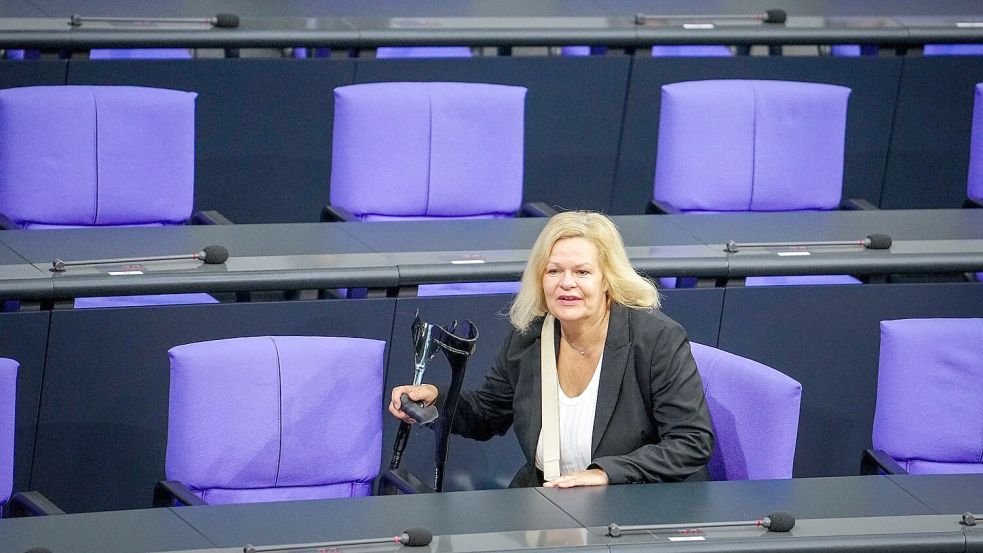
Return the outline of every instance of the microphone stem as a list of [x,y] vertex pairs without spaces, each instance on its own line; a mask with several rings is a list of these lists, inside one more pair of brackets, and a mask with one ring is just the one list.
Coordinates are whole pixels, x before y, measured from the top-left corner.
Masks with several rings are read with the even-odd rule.
[[66,261],[62,262],[62,266],[96,265],[99,264],[115,264],[136,263],[154,261],[181,260],[190,260],[199,259],[201,254],[188,254],[161,256],[138,258],[122,258],[73,261]]
[[400,536],[385,538],[375,538],[330,542],[319,542],[266,546],[248,546],[244,547],[244,553],[256,553],[280,551],[330,548],[387,543],[402,543]]
[[850,241],[808,241],[789,243],[791,242],[771,242],[749,243],[737,243],[737,247],[803,247],[826,246],[861,246],[865,243],[861,240],[852,240]]
[[669,530],[696,528],[723,527],[744,526],[762,526],[763,520],[754,520],[752,521],[741,521],[719,522],[671,524],[620,526],[618,527],[622,533]]

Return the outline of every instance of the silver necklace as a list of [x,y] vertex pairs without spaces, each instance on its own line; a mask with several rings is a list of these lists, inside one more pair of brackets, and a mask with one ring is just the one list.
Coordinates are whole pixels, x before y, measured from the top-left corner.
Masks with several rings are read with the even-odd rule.
[[573,343],[567,338],[566,334],[561,332],[561,337],[576,351],[582,356],[586,356],[586,348],[579,347]]

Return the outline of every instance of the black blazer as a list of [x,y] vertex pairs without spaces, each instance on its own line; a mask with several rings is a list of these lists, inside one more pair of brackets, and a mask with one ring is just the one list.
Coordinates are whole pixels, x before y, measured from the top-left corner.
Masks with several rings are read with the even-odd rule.
[[[711,421],[701,383],[685,331],[680,325],[659,311],[627,308],[616,303],[612,305],[602,363],[592,439],[592,468],[603,468],[612,484],[709,479],[706,469],[713,447]],[[535,454],[541,428],[540,317],[523,333],[512,330],[480,389],[463,393],[455,414],[453,432],[473,439],[486,440],[505,433],[513,424],[527,463],[514,477],[511,486],[537,486],[542,484],[542,475],[535,469]],[[559,352],[560,325],[556,325],[554,340]]]

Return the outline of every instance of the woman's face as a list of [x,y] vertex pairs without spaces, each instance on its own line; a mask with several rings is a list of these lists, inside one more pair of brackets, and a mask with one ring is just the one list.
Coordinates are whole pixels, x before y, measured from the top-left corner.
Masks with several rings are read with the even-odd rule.
[[607,306],[607,294],[608,286],[600,267],[597,249],[591,241],[577,237],[560,239],[552,247],[542,279],[547,308],[559,321],[567,322],[596,320],[604,316]]

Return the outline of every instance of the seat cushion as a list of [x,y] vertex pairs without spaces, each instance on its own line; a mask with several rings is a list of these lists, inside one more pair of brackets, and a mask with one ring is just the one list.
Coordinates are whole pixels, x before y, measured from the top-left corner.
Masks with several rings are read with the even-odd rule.
[[185,222],[192,213],[194,189],[194,127],[195,93],[143,87],[117,86],[38,86],[0,90],[0,188],[0,204],[5,215],[17,224],[69,226],[152,224],[179,224]]

